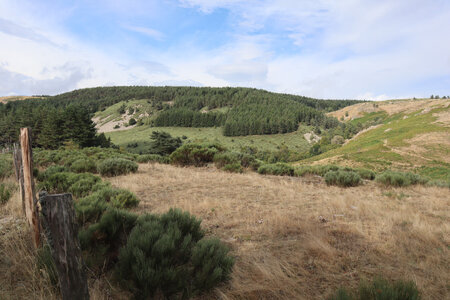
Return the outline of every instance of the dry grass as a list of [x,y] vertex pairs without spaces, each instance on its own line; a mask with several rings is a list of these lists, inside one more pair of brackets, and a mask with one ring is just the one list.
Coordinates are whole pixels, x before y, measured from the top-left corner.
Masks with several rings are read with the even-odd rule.
[[381,111],[386,111],[390,115],[401,113],[411,113],[420,110],[429,111],[432,109],[440,107],[449,107],[450,103],[450,100],[446,99],[420,99],[414,100],[410,99],[408,100],[393,100],[361,103],[346,107],[337,111],[331,112],[327,115],[333,116],[340,120],[343,117],[345,121],[346,121],[361,117],[365,114]]
[[137,194],[142,201],[136,212],[165,212],[171,207],[178,207],[202,218],[204,227],[209,234],[218,236],[229,245],[237,259],[231,283],[217,289],[205,298],[244,299],[323,299],[341,285],[356,286],[360,279],[381,275],[394,279],[413,279],[423,292],[425,299],[448,299],[450,278],[449,271],[449,213],[450,201],[447,189],[420,186],[409,188],[386,189],[371,183],[358,187],[346,189],[325,186],[317,177],[304,179],[285,177],[261,176],[253,173],[243,174],[231,174],[207,168],[179,168],[166,165],[148,164],[140,166],[139,173],[110,179],[113,185],[131,190]]
[[[218,236],[231,247],[236,263],[231,282],[201,297],[207,299],[323,299],[341,285],[356,286],[360,279],[381,275],[394,279],[413,279],[418,285],[426,299],[448,299],[450,295],[448,283],[450,279],[449,270],[449,216],[450,201],[447,189],[420,186],[409,188],[385,189],[371,182],[359,187],[345,189],[327,186],[317,177],[302,178],[263,176],[254,173],[238,174],[225,173],[212,168],[184,168],[155,164],[142,164],[138,173],[109,179],[114,185],[134,191],[142,201],[136,212],[165,212],[171,207],[178,207],[202,218],[207,234]],[[44,274],[37,269],[35,254],[30,242],[28,229],[23,218],[17,193],[10,202],[0,208],[0,299],[57,299],[57,295]],[[91,299],[126,299],[127,295],[113,288],[105,278],[95,279],[89,280]]]

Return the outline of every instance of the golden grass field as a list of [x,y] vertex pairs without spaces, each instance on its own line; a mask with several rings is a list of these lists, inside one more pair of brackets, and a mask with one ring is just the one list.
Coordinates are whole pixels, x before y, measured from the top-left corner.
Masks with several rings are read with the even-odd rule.
[[[347,189],[326,186],[318,176],[305,178],[262,176],[252,172],[241,174],[226,173],[213,168],[185,168],[156,164],[140,164],[138,173],[109,179],[113,185],[133,191],[142,200],[136,212],[162,213],[173,207],[181,208],[201,218],[203,227],[209,234],[220,238],[231,248],[236,260],[231,282],[199,298],[206,299],[324,299],[340,286],[356,287],[361,279],[372,279],[376,274],[392,279],[410,279],[416,282],[425,299],[450,299],[450,265],[449,247],[450,243],[450,199],[448,189],[419,186],[404,188],[384,188],[370,181],[361,186]],[[30,299],[28,295],[35,295],[32,299],[54,299],[54,293],[43,276],[37,272],[23,219],[17,217],[22,211],[16,194],[7,205],[0,208],[0,299]],[[108,284],[107,279],[90,280],[92,299],[117,299],[125,296]]]

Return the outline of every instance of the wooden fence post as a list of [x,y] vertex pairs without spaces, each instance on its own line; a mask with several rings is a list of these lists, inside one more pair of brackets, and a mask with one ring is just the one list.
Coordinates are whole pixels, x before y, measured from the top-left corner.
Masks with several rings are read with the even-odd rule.
[[26,214],[25,207],[25,202],[24,185],[24,181],[22,163],[22,159],[21,150],[16,143],[15,145],[14,143],[13,157],[16,179],[18,181],[21,198],[23,213]]
[[80,246],[78,238],[78,230],[73,206],[72,195],[67,194],[48,195],[44,192],[39,195],[39,200],[41,207],[41,215],[43,228],[48,241],[52,250],[52,255],[58,272],[60,288],[63,300],[70,300],[74,299],[81,300],[89,299],[89,294],[84,264],[82,260]]
[[33,176],[33,161],[32,156],[31,133],[31,128],[20,128],[20,138],[21,148],[22,164],[24,187],[25,212],[28,222],[32,228],[33,234],[33,241],[36,248],[39,247],[40,243],[39,216],[37,205],[37,201],[35,191]]

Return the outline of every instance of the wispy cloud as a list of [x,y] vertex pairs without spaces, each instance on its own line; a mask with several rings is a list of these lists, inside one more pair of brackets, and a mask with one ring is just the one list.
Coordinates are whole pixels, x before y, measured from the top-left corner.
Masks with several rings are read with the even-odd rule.
[[164,34],[159,31],[156,30],[151,28],[137,26],[125,25],[123,27],[128,30],[139,33],[157,40],[161,40],[164,38]]

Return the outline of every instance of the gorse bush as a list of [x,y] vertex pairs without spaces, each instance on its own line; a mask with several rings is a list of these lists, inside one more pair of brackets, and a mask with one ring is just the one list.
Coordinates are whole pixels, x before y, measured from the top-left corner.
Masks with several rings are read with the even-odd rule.
[[38,188],[44,190],[50,193],[64,193],[68,192],[73,194],[76,198],[85,196],[91,193],[91,191],[95,185],[101,181],[101,178],[92,174],[88,173],[84,173],[78,174],[77,173],[65,172],[55,173],[49,176],[44,172],[42,176],[47,178],[43,182],[39,183]]
[[136,158],[136,162],[141,163],[155,162],[163,164],[167,164],[170,162],[168,157],[167,156],[163,156],[156,154],[146,154],[144,155],[140,155]]
[[139,218],[136,225],[131,232],[125,245],[120,251],[117,273],[123,284],[134,293],[136,299],[147,299],[160,292],[166,298],[177,296],[181,298],[187,298],[210,288],[228,279],[233,265],[233,259],[228,256],[228,249],[217,240],[203,240],[204,234],[200,226],[201,221],[186,213],[172,209],[167,213],[160,216],[154,215],[144,215]]
[[377,278],[370,282],[364,282],[360,283],[358,290],[353,292],[341,287],[335,294],[328,298],[328,300],[418,300],[422,298],[415,283],[411,281],[402,281],[390,282],[381,278]]
[[260,175],[261,174],[288,176],[293,176],[294,174],[294,168],[286,164],[282,163],[278,163],[274,164],[264,164],[259,167],[257,171]]
[[98,172],[103,176],[116,176],[130,173],[134,173],[138,170],[138,165],[134,162],[126,159],[118,158],[112,158],[110,159],[106,159],[100,163],[99,162],[98,168]]
[[222,146],[215,144],[198,144],[190,143],[182,146],[173,152],[170,156],[170,161],[172,164],[184,166],[189,165],[202,166],[213,161],[214,157],[217,153],[222,152],[225,150]]
[[93,187],[94,192],[88,196],[80,199],[75,204],[75,208],[78,220],[82,224],[89,222],[96,222],[109,207],[116,208],[127,208],[136,207],[139,203],[139,201],[135,195],[127,190],[113,188],[106,184],[101,184]]
[[215,154],[213,159],[214,163],[217,168],[221,168],[229,164],[240,164],[239,154],[232,152],[222,152]]
[[350,187],[359,185],[361,181],[361,177],[355,172],[351,171],[344,171],[338,170],[340,171],[330,171],[325,174],[325,182],[329,185],[335,185],[343,187]]
[[117,261],[119,249],[124,246],[129,234],[135,225],[138,216],[125,210],[113,209],[108,209],[102,216],[98,223],[93,224],[86,229],[79,231],[80,248],[88,254],[84,256],[88,259],[86,262],[89,267],[98,269],[104,267],[109,268]]
[[426,184],[428,181],[428,179],[420,176],[420,175],[407,172],[406,173],[400,172],[390,171],[386,171],[376,176],[376,181],[385,185],[393,186],[397,187],[406,186],[417,184]]
[[91,159],[87,159],[83,158],[82,159],[78,159],[71,163],[70,167],[70,171],[77,173],[83,173],[85,172],[96,173],[97,169],[96,163]]

